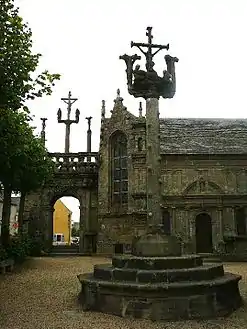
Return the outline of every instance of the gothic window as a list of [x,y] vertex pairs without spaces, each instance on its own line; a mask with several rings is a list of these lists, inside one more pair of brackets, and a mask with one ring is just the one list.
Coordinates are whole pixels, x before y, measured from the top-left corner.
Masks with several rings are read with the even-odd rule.
[[117,132],[112,138],[111,142],[112,152],[111,151],[112,156],[111,160],[112,164],[111,167],[112,171],[112,205],[115,210],[120,210],[126,207],[128,203],[128,180],[127,157],[127,140],[125,135],[121,132]]
[[244,208],[240,208],[236,210],[236,224],[237,234],[240,235],[245,235],[247,234],[246,225],[245,210]]
[[171,220],[169,211],[168,211],[164,209],[162,211],[162,217],[163,231],[165,234],[170,235],[171,233]]

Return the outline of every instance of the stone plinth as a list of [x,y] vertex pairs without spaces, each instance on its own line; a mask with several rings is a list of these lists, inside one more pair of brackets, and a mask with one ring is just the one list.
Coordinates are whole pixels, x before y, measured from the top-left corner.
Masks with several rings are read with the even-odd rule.
[[146,257],[144,256],[177,256],[181,255],[181,247],[179,242],[175,236],[162,235],[162,234],[157,233],[155,234],[152,233],[141,236],[135,244],[133,252],[134,255]]
[[144,318],[154,320],[172,320],[202,318],[210,318],[227,315],[236,309],[243,303],[239,292],[238,283],[241,277],[230,273],[224,273],[224,269],[222,264],[203,264],[202,257],[195,255],[190,255],[163,257],[141,257],[133,255],[113,256],[112,264],[96,265],[92,274],[79,274],[78,278],[81,284],[80,302],[82,303],[84,310],[93,310],[125,317]]

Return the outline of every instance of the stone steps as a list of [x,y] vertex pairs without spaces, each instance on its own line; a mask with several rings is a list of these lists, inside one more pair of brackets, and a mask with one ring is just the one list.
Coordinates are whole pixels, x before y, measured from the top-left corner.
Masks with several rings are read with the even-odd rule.
[[[170,256],[164,257],[144,257],[133,255],[115,255],[112,259],[112,264],[95,265],[93,274],[84,273],[77,276],[81,284],[80,300],[84,311],[92,310],[115,315],[149,319],[154,320],[179,320],[211,318],[218,316],[228,315],[243,303],[239,292],[238,283],[242,276],[224,272],[223,264],[203,264],[203,257],[196,255]],[[211,259],[206,257],[207,261]]]
[[79,254],[79,247],[75,246],[54,246],[49,254],[49,256],[55,257],[59,257],[59,256],[63,257],[74,256],[78,256]]

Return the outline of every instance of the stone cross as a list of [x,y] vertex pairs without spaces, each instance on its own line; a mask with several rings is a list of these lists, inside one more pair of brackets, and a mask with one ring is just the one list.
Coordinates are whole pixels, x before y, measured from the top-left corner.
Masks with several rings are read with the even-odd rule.
[[[152,41],[153,38],[152,33],[152,27],[147,27],[146,35],[148,38],[148,43],[139,43],[131,42],[131,47],[136,47],[145,55],[146,61],[146,68],[147,72],[143,71],[138,68],[135,69],[136,73],[133,70],[134,75],[138,73],[143,74],[146,78],[144,87],[141,83],[137,85],[135,77],[131,90],[129,87],[129,93],[134,95],[136,97],[143,97],[146,101],[146,141],[147,149],[146,158],[147,170],[146,179],[147,201],[147,221],[150,227],[158,230],[162,223],[162,218],[161,207],[162,201],[161,192],[161,173],[160,140],[159,104],[160,93],[156,85],[160,78],[154,70],[154,65],[153,58],[159,51],[164,49],[169,50],[169,44],[165,45],[153,44]],[[142,117],[142,108],[140,103],[139,116]],[[129,55],[123,55],[127,58],[131,58]],[[139,91],[138,87],[145,88],[140,90]],[[124,59],[121,55],[119,59]],[[147,50],[143,51],[145,47]]]
[[[145,55],[146,59],[146,68],[148,72],[153,71],[154,61],[153,63],[153,58],[160,50],[164,49],[169,50],[169,44],[165,45],[160,45],[152,44],[152,38],[153,40],[152,31],[152,27],[147,27],[147,30],[146,35],[148,38],[148,43],[136,43],[132,41],[131,42],[131,47],[136,47]],[[146,53],[141,47],[147,48],[147,49]],[[158,49],[153,53],[152,54],[152,49]]]
[[[88,122],[87,138],[87,152],[89,152],[90,154],[91,150],[91,135],[92,137],[91,124],[92,116],[88,117],[86,117],[86,119]],[[91,158],[89,155],[87,158],[88,163],[89,162],[91,162]]]
[[45,145],[45,140],[46,142],[45,138],[45,134],[46,122],[47,118],[41,118],[39,119],[43,122],[42,123],[41,138],[44,145]]
[[76,125],[79,121],[80,112],[77,108],[75,115],[75,119],[73,120],[70,119],[71,110],[72,106],[78,99],[76,98],[71,98],[71,92],[69,92],[68,97],[69,98],[61,98],[61,100],[65,102],[68,106],[67,107],[67,119],[63,120],[62,119],[62,112],[60,108],[59,109],[57,113],[57,114],[58,123],[64,123],[66,127],[65,140],[65,153],[69,153],[70,149],[70,125],[74,123],[76,123]]

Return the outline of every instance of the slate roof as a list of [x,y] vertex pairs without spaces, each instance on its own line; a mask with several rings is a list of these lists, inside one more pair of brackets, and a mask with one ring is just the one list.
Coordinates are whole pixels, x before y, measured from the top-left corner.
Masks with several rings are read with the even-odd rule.
[[160,119],[161,153],[170,154],[243,154],[247,154],[247,119],[215,119],[181,118],[166,118],[164,119]]

